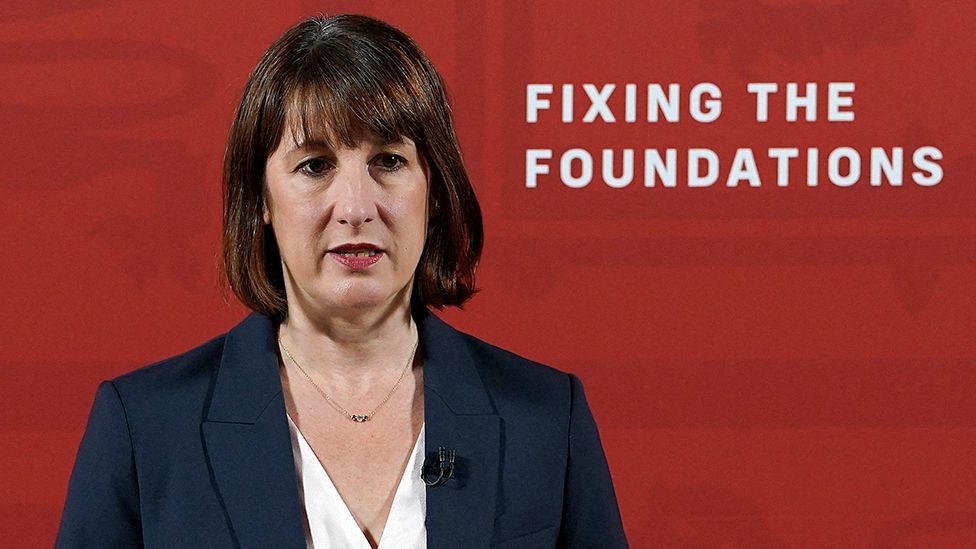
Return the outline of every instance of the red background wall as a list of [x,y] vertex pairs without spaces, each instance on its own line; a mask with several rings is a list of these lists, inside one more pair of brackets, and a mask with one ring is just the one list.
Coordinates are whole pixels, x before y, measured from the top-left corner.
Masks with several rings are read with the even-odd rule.
[[[424,47],[449,83],[465,156],[485,212],[487,239],[478,295],[465,310],[441,315],[456,326],[523,355],[581,375],[599,424],[633,547],[955,547],[976,545],[976,302],[976,241],[973,116],[976,7],[970,2],[781,1],[612,3],[494,2],[179,2],[8,0],[0,9],[0,217],[4,266],[0,402],[0,544],[18,548],[52,544],[71,466],[97,382],[189,348],[231,327],[245,312],[224,302],[216,289],[221,149],[244,79],[267,44],[303,15],[352,11],[375,15],[403,28]],[[906,155],[923,143],[943,150],[944,181],[934,187],[832,187],[668,189],[590,187],[571,190],[552,178],[525,189],[525,148],[710,147],[728,163],[735,147],[906,147]],[[727,94],[722,117],[714,123],[645,124],[526,124],[526,83],[693,83],[712,80]],[[769,124],[754,122],[745,83],[855,81],[854,123],[785,123],[774,102]]]

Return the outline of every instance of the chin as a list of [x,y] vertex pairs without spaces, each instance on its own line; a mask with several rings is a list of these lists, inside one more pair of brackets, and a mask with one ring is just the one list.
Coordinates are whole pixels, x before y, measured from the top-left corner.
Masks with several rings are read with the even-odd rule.
[[387,291],[382,291],[378,288],[367,288],[362,285],[352,284],[353,287],[343,288],[339,295],[332,296],[327,300],[334,306],[342,309],[361,310],[367,310],[382,306],[390,300],[391,296],[391,292]]
[[402,293],[404,288],[388,280],[346,279],[339,281],[335,281],[330,285],[321,286],[322,291],[318,292],[315,300],[327,309],[333,309],[362,312],[387,306],[403,297]]

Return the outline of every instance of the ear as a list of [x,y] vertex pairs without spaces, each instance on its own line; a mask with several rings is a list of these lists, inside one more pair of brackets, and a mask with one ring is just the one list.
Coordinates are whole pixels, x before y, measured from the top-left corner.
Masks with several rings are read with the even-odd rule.
[[269,225],[271,222],[271,216],[269,211],[267,207],[266,201],[262,206],[262,216],[264,225]]

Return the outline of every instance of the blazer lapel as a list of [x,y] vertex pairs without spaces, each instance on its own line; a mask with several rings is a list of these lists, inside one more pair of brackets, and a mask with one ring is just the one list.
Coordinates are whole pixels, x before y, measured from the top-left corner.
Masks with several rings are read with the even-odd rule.
[[296,473],[279,374],[274,324],[268,317],[252,313],[226,335],[221,362],[212,391],[210,406],[201,427],[210,470],[238,545],[242,547],[279,547],[287,549],[305,549],[305,543]]
[[[305,543],[296,473],[279,374],[274,322],[266,316],[252,313],[227,334],[207,413],[201,428],[211,473],[238,544],[242,547],[274,547],[304,549]],[[442,486],[426,488],[428,546],[434,549],[445,547],[488,548],[494,519],[499,476],[501,426],[462,335],[429,311],[423,312],[419,325],[424,360],[425,456],[429,459],[440,446],[456,451],[455,477]]]
[[427,311],[420,326],[422,343],[424,347],[425,455],[430,460],[439,446],[456,451],[455,477],[440,487],[426,487],[427,515],[426,521],[428,546],[435,549],[445,547],[479,548],[488,546],[492,533],[499,479],[501,425],[477,371],[474,360],[468,351],[464,336]]

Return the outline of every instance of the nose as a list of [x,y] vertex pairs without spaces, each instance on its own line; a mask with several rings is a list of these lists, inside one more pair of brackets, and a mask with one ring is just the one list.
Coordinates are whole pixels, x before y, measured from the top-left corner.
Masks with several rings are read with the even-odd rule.
[[338,185],[334,215],[339,224],[346,225],[356,228],[374,220],[377,210],[371,187],[375,184],[368,171],[364,169],[347,174],[334,183]]

